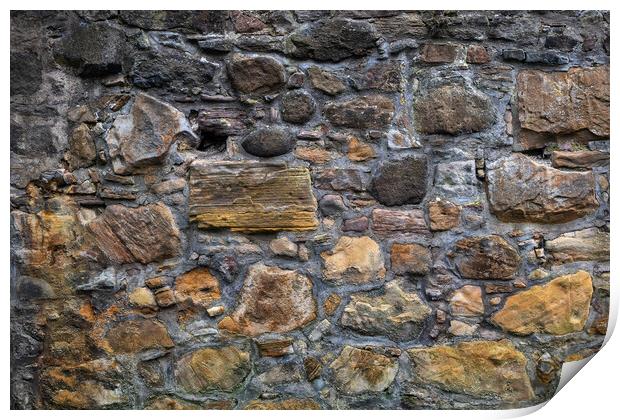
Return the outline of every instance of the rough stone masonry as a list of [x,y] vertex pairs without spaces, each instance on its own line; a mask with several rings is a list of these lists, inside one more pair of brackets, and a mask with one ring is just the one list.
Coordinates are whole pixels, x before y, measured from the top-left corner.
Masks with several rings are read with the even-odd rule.
[[11,405],[17,409],[445,409],[528,407],[550,399],[556,389],[562,364],[595,354],[605,339],[609,305],[609,13],[602,11],[534,12],[508,11],[15,11],[11,13]]

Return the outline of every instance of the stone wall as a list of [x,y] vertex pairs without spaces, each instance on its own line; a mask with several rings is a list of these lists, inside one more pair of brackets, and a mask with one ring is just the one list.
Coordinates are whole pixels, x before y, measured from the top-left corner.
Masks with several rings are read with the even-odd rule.
[[549,399],[557,387],[561,365],[596,353],[606,334],[609,296],[609,14],[604,12],[197,11],[183,12],[13,12],[11,13],[11,399],[13,408],[231,409],[478,408],[526,407]]

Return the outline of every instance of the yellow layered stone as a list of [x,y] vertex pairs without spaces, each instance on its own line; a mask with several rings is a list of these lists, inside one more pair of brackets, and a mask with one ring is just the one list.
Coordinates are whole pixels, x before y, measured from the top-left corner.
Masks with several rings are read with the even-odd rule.
[[289,168],[285,163],[235,162],[213,162],[205,160],[194,162],[190,171],[190,188],[189,211],[190,219],[198,224],[198,227],[208,229],[227,228],[232,231],[253,232],[278,231],[282,230],[297,231],[313,230],[319,225],[316,215],[317,203],[312,191],[309,170],[301,167]]

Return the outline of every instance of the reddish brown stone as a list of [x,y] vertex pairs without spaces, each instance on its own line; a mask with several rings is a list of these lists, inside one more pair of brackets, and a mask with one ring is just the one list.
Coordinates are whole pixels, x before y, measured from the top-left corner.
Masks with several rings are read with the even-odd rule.
[[594,167],[609,165],[610,154],[599,151],[577,151],[573,152],[565,151],[553,151],[551,157],[552,165],[557,168],[569,168],[590,169]]
[[120,323],[112,327],[105,336],[105,345],[115,353],[134,353],[150,349],[167,348],[173,347],[174,345],[164,325],[159,322],[152,320],[128,320]]
[[480,45],[472,45],[467,48],[466,62],[472,64],[483,64],[489,62],[490,58],[486,48]]
[[525,155],[516,153],[491,163],[487,164],[487,176],[488,186],[487,191],[491,212],[497,216],[501,221],[510,222],[563,223],[577,219],[595,211],[599,205],[595,193],[595,180],[592,172],[577,172],[557,170],[536,162]]
[[178,277],[175,281],[175,291],[178,299],[182,300],[188,297],[194,304],[206,307],[210,305],[221,297],[220,293],[219,282],[211,273],[208,268],[197,268]]
[[383,128],[389,125],[394,115],[395,109],[393,101],[388,96],[374,95],[367,95],[357,97],[353,99],[337,102],[331,102],[324,105],[324,115],[334,126],[351,128],[364,129],[374,128],[377,129]]
[[382,235],[399,234],[397,233],[408,234],[416,233],[419,234],[429,234],[424,217],[423,211],[418,209],[410,210],[398,210],[374,209],[372,213],[373,232]]
[[449,44],[423,44],[421,51],[421,55],[422,61],[426,63],[435,64],[452,63],[456,59],[457,51],[457,46]]
[[462,277],[466,278],[487,280],[492,279],[513,279],[520,266],[520,257],[516,249],[507,242],[502,237],[495,235],[481,237],[471,237],[462,239],[456,242],[455,247],[451,254],[457,268]]
[[419,275],[424,275],[429,273],[432,262],[432,256],[429,249],[427,247],[417,244],[409,244],[393,243],[391,250],[391,268],[395,273],[400,274],[409,273]]
[[90,231],[94,236],[99,247],[111,261],[121,264],[134,262],[147,263],[178,255],[181,251],[180,236],[176,223],[168,207],[160,203],[133,208],[120,205],[108,206],[102,214],[87,225]]
[[434,231],[441,231],[453,229],[459,225],[460,214],[461,210],[459,206],[446,200],[438,199],[429,202],[427,206],[430,224],[430,229]]
[[570,135],[570,140],[588,140],[609,137],[610,114],[609,83],[609,65],[589,68],[572,68],[565,72],[546,72],[538,70],[522,70],[517,77],[517,95],[519,131],[517,149],[522,150],[544,147],[546,143]]

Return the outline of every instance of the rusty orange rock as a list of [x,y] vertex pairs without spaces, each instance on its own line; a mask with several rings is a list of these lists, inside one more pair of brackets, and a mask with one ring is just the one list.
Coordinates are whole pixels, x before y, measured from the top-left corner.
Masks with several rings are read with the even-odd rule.
[[541,286],[534,286],[527,290],[508,297],[504,306],[492,317],[492,321],[506,331],[521,335],[525,335],[537,332],[557,335],[561,335],[583,330],[588,317],[593,290],[591,277],[586,271],[579,271],[575,273],[558,277]]

